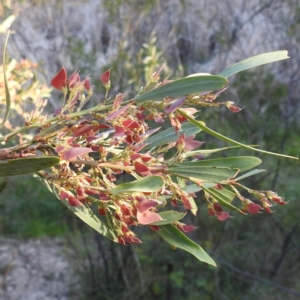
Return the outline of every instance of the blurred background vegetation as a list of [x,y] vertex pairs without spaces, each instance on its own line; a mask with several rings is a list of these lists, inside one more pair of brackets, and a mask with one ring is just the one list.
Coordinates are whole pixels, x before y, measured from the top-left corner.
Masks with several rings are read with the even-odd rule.
[[[12,34],[8,47],[9,56],[19,62],[26,60],[39,64],[12,69],[12,79],[17,78],[19,85],[12,87],[16,111],[11,126],[18,126],[22,113],[31,108],[37,96],[48,96],[49,90],[45,87],[63,64],[70,73],[79,69],[82,76],[90,75],[95,89],[94,103],[101,101],[104,90],[99,81],[99,74],[112,67],[112,93],[127,92],[129,96],[137,92],[157,67],[167,61],[164,76],[175,78],[198,72],[217,74],[227,66],[242,59],[265,52],[288,49],[291,59],[245,72],[230,79],[230,87],[219,99],[233,101],[244,110],[235,115],[230,110],[206,108],[201,111],[200,118],[210,127],[224,135],[247,144],[258,144],[267,151],[280,152],[299,157],[300,135],[300,4],[298,0],[166,0],[140,0],[42,1],[36,0],[10,1],[0,0],[0,17],[3,22],[13,15]],[[262,168],[269,170],[251,179],[248,184],[255,189],[273,189],[286,198],[288,205],[275,208],[276,213],[245,216],[234,214],[234,218],[222,223],[207,215],[206,206],[200,194],[198,198],[199,210],[197,217],[187,216],[186,222],[199,227],[190,236],[209,252],[218,263],[217,269],[201,264],[188,254],[171,248],[150,231],[139,229],[143,245],[124,247],[114,244],[98,235],[75,219],[65,208],[34,179],[29,176],[10,178],[0,197],[0,237],[14,237],[19,239],[38,238],[45,236],[61,236],[69,247],[69,258],[81,281],[82,291],[78,299],[253,299],[298,299],[300,295],[300,232],[299,223],[300,173],[299,162],[253,153],[243,150],[231,150],[228,154],[258,155],[264,161]],[[205,142],[204,147],[223,147],[224,143],[200,133],[198,138]],[[58,107],[61,100],[54,91],[49,99],[49,112]],[[5,37],[5,27],[0,26],[2,45]],[[3,96],[3,84],[0,80],[0,89]]]

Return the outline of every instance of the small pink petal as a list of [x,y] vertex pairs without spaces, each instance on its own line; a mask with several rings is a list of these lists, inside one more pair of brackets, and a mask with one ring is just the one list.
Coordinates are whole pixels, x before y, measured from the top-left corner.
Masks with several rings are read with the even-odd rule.
[[117,111],[114,111],[107,116],[105,120],[106,121],[108,121],[117,117],[118,116],[122,115],[132,104],[130,103],[128,104]]
[[134,165],[135,171],[138,173],[143,175],[144,174],[148,172],[149,172],[149,168],[145,165],[139,162],[135,162]]
[[217,212],[217,217],[219,221],[223,221],[229,218],[231,218],[231,215],[230,217],[229,213],[223,211],[221,212]]
[[142,213],[151,208],[153,208],[157,206],[159,204],[161,204],[161,202],[157,200],[153,199],[144,199],[143,201],[137,202],[135,206],[138,212]]
[[61,153],[61,158],[67,161],[69,161],[77,157],[78,156],[86,154],[92,152],[92,149],[85,147],[75,147],[66,150]]
[[124,94],[120,93],[119,93],[114,100],[113,105],[113,109],[115,109],[113,110],[118,109],[122,102],[124,98]]
[[109,82],[110,78],[110,69],[106,71],[100,76],[100,79],[103,84],[107,84]]
[[79,206],[82,206],[82,204],[79,200],[74,197],[70,197],[69,199],[68,197],[68,201],[70,205],[71,206],[75,207]]
[[202,144],[202,142],[193,140],[194,136],[189,136],[191,137],[186,137],[185,140],[185,145],[184,149],[187,151],[191,151],[201,146]]
[[164,109],[167,114],[170,114],[180,107],[184,102],[186,98],[187,97],[183,97],[183,98],[178,99],[172,103]]
[[63,90],[61,89],[66,86],[67,74],[67,73],[64,67],[62,67],[59,72],[55,75],[51,81],[51,85],[55,88],[59,90]]
[[77,72],[75,72],[69,77],[68,81],[69,79],[69,87],[72,88],[78,83],[80,82],[80,78]]
[[259,213],[259,211],[263,209],[259,204],[254,203],[250,203],[247,207],[247,211],[251,214],[255,214]]
[[56,149],[55,149],[57,153],[58,153],[64,149],[65,149],[65,146],[57,146]]
[[238,107],[233,105],[229,105],[228,108],[234,113],[236,113],[242,110],[242,109]]
[[156,213],[149,210],[147,210],[142,213],[138,212],[137,213],[137,218],[138,222],[142,225],[147,225],[157,221],[159,221],[163,219]]
[[192,209],[192,206],[188,198],[189,197],[182,196],[181,199],[186,210],[187,209]]
[[185,233],[189,233],[195,230],[198,227],[194,227],[194,226],[181,223],[182,224],[177,224],[176,227],[181,231]]
[[86,91],[89,91],[91,87],[90,85],[90,81],[89,78],[86,78],[83,82],[84,87]]

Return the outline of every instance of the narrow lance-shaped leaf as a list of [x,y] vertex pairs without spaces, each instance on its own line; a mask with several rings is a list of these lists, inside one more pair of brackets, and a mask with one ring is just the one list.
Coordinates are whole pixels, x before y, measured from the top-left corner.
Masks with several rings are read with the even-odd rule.
[[117,242],[117,238],[113,230],[110,229],[106,224],[106,223],[100,220],[89,207],[83,206],[85,205],[75,207],[70,205],[68,201],[60,199],[56,189],[46,180],[42,180],[43,184],[47,187],[49,191],[55,195],[59,201],[63,203],[68,209],[84,222],[102,235],[114,241],[115,242]]
[[205,182],[211,182],[218,183],[224,180],[227,180],[231,178],[235,177],[238,172],[238,169],[223,168],[201,167],[195,167],[195,168],[191,166],[185,167],[186,166],[180,167],[179,168],[180,164],[178,164],[178,167],[174,167],[168,168],[168,172],[173,175],[189,179],[195,178]]
[[127,192],[155,192],[159,190],[163,187],[164,183],[163,179],[159,176],[149,176],[138,180],[127,183],[121,184],[109,191],[113,194],[115,194]]
[[166,225],[164,225],[160,226],[162,230],[155,232],[159,235],[167,242],[172,246],[179,248],[188,252],[193,255],[199,260],[208,264],[216,267],[216,264],[212,258],[197,244],[191,240],[179,230],[174,226],[170,224]]
[[231,157],[227,158],[211,159],[203,160],[192,162],[185,162],[178,164],[174,165],[176,166],[183,167],[189,167],[194,168],[207,166],[214,167],[226,167],[230,168],[239,169],[241,173],[242,172],[253,168],[260,164],[262,162],[259,158],[251,156],[243,156],[239,157]]
[[57,157],[51,156],[47,157],[41,157],[14,159],[5,160],[0,161],[0,177],[14,176],[19,175],[33,173],[47,168],[56,165],[61,160]]
[[114,241],[115,242],[117,242],[117,238],[113,230],[110,229],[105,223],[101,221],[91,209],[85,206],[71,206],[67,200],[59,200],[62,202],[79,218],[92,228],[98,232],[102,235]]
[[222,198],[224,202],[230,203],[232,202],[236,195],[231,191],[225,188],[219,189],[212,187],[213,188],[209,188],[208,190],[213,192],[219,199]]
[[5,123],[8,118],[10,112],[10,108],[11,104],[10,95],[7,82],[5,67],[5,63],[6,53],[7,44],[10,32],[10,30],[9,30],[5,41],[3,53],[3,59],[2,61],[3,65],[3,69],[4,85],[5,89],[6,105],[5,114],[2,122],[0,125],[1,128]]
[[224,78],[219,76],[203,75],[198,76],[193,76],[180,79],[153,89],[144,93],[141,95],[137,95],[134,99],[135,101],[140,102],[150,100],[157,100],[162,99],[168,97],[177,97],[197,93],[214,90],[218,90],[223,88],[227,84],[227,80]]
[[216,200],[221,204],[231,210],[239,211],[238,212],[243,214],[243,212],[238,208],[230,204],[230,202],[228,202],[228,195],[223,195],[222,193],[218,192],[214,189],[208,189],[204,187],[202,187],[204,191],[214,198]]
[[238,142],[224,136],[207,127],[204,122],[195,120],[182,111],[180,110],[178,110],[179,113],[189,120],[189,121],[197,126],[207,133],[219,139],[236,145],[244,148],[263,153],[276,156],[288,158],[297,160],[299,158],[286,155],[270,152],[264,150],[258,149],[252,147]]
[[[212,154],[223,151],[234,149],[241,148],[241,146],[231,146],[227,147],[214,149],[203,149],[199,150],[191,151],[185,153],[185,157],[189,157],[202,156],[203,158],[206,157],[210,156]],[[253,147],[258,146],[256,145],[250,145]]]
[[236,178],[234,179],[237,181],[241,180],[248,177],[261,173],[267,171],[263,169],[253,169],[255,170],[250,170],[252,171],[245,173],[247,174],[243,174],[243,175]]
[[144,150],[163,145],[167,144],[178,139],[178,136],[182,135],[184,133],[186,137],[188,137],[196,134],[201,131],[201,129],[193,124],[189,123],[184,123],[182,126],[181,130],[177,133],[175,131],[173,127],[160,132],[150,137],[146,140],[147,145],[143,148]]
[[262,65],[282,60],[290,58],[286,55],[289,53],[285,50],[281,51],[278,51],[266,53],[251,57],[247,59],[241,61],[227,68],[218,75],[226,78],[242,71],[256,67]]

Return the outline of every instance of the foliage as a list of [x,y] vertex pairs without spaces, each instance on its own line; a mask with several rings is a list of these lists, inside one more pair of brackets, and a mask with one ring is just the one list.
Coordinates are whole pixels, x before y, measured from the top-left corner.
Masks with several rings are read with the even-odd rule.
[[23,176],[11,177],[7,179],[6,188],[1,192],[0,215],[0,236],[7,236],[21,238],[36,238],[46,236],[59,236],[67,232],[66,221],[65,223],[67,210],[59,203],[55,200],[55,196],[50,193],[43,185],[39,184],[37,180],[30,175],[25,175]]
[[[253,57],[232,66],[215,76],[208,74],[195,74],[173,81],[159,78],[164,65],[152,74],[148,82],[133,99],[124,100],[125,95],[120,93],[113,97],[109,97],[111,83],[109,70],[103,73],[100,78],[106,90],[106,95],[104,101],[91,108],[83,110],[84,105],[90,100],[93,92],[89,78],[82,80],[76,71],[68,77],[64,67],[55,75],[51,82],[52,86],[63,93],[65,104],[50,118],[41,113],[44,105],[40,102],[29,116],[24,126],[1,137],[0,141],[6,143],[17,134],[22,135],[30,129],[38,129],[32,138],[15,146],[1,149],[0,176],[9,176],[23,173],[36,172],[52,192],[76,215],[90,226],[109,239],[122,245],[142,243],[133,231],[132,226],[148,226],[175,248],[180,248],[190,253],[200,260],[215,266],[215,262],[201,247],[189,239],[186,235],[196,228],[179,221],[184,216],[173,209],[190,211],[196,215],[197,208],[195,191],[202,190],[207,201],[208,213],[222,221],[231,217],[225,209],[239,212],[255,214],[264,210],[269,214],[274,203],[285,205],[284,200],[274,192],[254,190],[243,185],[238,181],[261,171],[256,169],[241,175],[245,171],[255,168],[261,161],[254,157],[237,157],[202,161],[208,151],[196,150],[202,143],[194,139],[195,135],[183,129],[182,123],[196,128],[238,146],[265,153],[274,154],[229,139],[207,127],[203,122],[194,119],[200,107],[217,107],[224,105],[235,113],[241,110],[231,102],[216,102],[217,97],[226,89],[229,76],[250,68],[271,62],[287,58],[286,51],[279,51]],[[160,123],[169,122],[175,133],[170,140],[161,144]],[[131,182],[120,184],[120,174],[128,174]],[[255,202],[241,195],[241,189],[256,198]],[[152,144],[147,138],[152,135]],[[212,149],[212,153],[223,149]],[[7,107],[10,97],[6,97]],[[168,210],[160,212],[164,207]],[[7,82],[4,76],[5,87]]]

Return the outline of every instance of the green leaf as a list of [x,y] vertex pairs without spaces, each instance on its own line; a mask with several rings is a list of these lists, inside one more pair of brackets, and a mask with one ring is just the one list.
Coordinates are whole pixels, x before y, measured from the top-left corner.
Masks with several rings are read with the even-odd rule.
[[7,182],[5,177],[1,177],[3,178],[0,178],[0,193],[4,190],[6,186],[6,182]]
[[150,137],[146,140],[147,145],[142,149],[148,149],[153,148],[162,145],[167,144],[178,139],[178,137],[184,133],[185,133],[186,137],[192,136],[196,134],[202,130],[193,124],[189,123],[184,123],[182,126],[181,130],[179,130],[178,134],[176,133],[174,128],[169,128]]
[[[188,199],[190,203],[191,207],[190,211],[196,216],[198,209],[197,205],[193,197],[191,196],[189,196]],[[183,178],[177,177],[176,178],[180,188],[183,190],[185,190],[186,184],[185,180],[181,179]]]
[[102,235],[114,241],[115,242],[117,242],[117,237],[113,230],[112,230],[103,222],[102,222],[90,208],[85,206],[79,206],[75,207],[71,206],[70,205],[67,200],[62,200],[58,199],[65,205],[79,218],[83,221],[89,226],[98,232]]
[[244,214],[241,210],[234,206],[229,203],[231,202],[228,202],[228,196],[224,194],[220,193],[220,191],[216,192],[216,189],[208,189],[203,186],[203,190],[213,197],[216,200],[221,204],[226,207],[230,209],[230,210],[234,210],[239,212],[240,213]]
[[222,200],[228,203],[231,203],[236,196],[233,192],[229,190],[224,188],[222,189],[217,189],[213,187],[213,188],[208,189],[208,190],[213,192],[219,199],[222,198]]
[[266,53],[251,57],[247,59],[241,61],[227,68],[218,75],[227,78],[239,72],[256,67],[262,65],[282,60],[289,58],[287,55],[289,53],[285,50],[281,51],[278,51]]
[[89,226],[98,232],[102,235],[114,241],[115,242],[117,242],[117,238],[113,230],[112,230],[103,222],[98,218],[90,208],[84,206],[80,206],[76,207],[71,206],[67,200],[62,200],[60,199],[56,189],[50,184],[47,180],[39,178],[48,189],[48,190],[56,196],[58,200],[64,204],[68,209]]
[[5,89],[6,105],[5,114],[2,122],[0,125],[1,128],[5,123],[8,118],[10,112],[11,102],[10,95],[7,82],[5,67],[7,42],[9,37],[10,32],[9,30],[4,44],[3,57],[2,64],[3,62],[3,69],[4,85]]
[[161,216],[162,220],[151,223],[150,225],[164,225],[173,223],[183,218],[186,214],[186,212],[182,212],[182,213],[170,210],[171,211],[165,211],[158,213]]
[[251,171],[246,173],[247,174],[243,174],[243,175],[236,178],[234,179],[237,181],[241,180],[248,177],[261,173],[267,171],[263,169],[255,169]]
[[241,146],[232,146],[228,147],[213,149],[204,149],[192,151],[189,151],[185,153],[185,157],[194,157],[200,155],[204,157],[210,156],[211,154],[219,152],[228,150],[233,149],[241,148]]
[[286,155],[270,152],[259,149],[254,148],[250,146],[237,142],[218,133],[207,127],[204,122],[195,120],[179,109],[178,112],[186,118],[192,123],[199,127],[200,128],[205,132],[221,140],[232,143],[233,144],[244,148],[263,153],[276,156],[283,157],[287,158],[299,160],[297,159],[299,158]]
[[196,178],[202,180],[202,181],[218,183],[224,180],[235,177],[238,172],[238,170],[234,169],[224,168],[202,167],[195,167],[195,168],[191,166],[186,167],[184,166],[182,167],[172,167],[168,168],[168,173],[181,177],[189,179],[194,178]]
[[216,267],[216,264],[212,258],[197,244],[191,240],[173,225],[169,224],[170,225],[162,225],[160,231],[156,231],[157,234],[161,236],[164,240],[174,247],[179,248],[188,252],[193,255],[199,260],[208,264]]
[[209,91],[222,89],[226,85],[228,81],[224,78],[219,76],[205,75],[196,76],[186,77],[158,87],[146,92],[141,95],[137,95],[134,99],[135,101],[140,102],[150,100],[157,100],[162,99],[168,97],[177,97],[197,93]]
[[61,160],[57,157],[52,156],[54,157],[48,156],[50,157],[34,157],[28,158],[12,159],[4,160],[0,161],[0,177],[4,177],[13,176],[32,173],[56,165]]
[[164,183],[163,179],[159,176],[149,176],[144,178],[134,181],[122,184],[121,184],[114,188],[110,191],[112,194],[115,194],[127,192],[155,192],[159,190],[163,187]]
[[204,166],[217,167],[217,168],[222,167],[226,167],[230,168],[239,169],[241,173],[242,172],[253,168],[260,164],[262,162],[259,158],[251,156],[243,156],[239,157],[235,157],[223,158],[215,159],[203,160],[192,162],[185,162],[178,164],[174,166],[195,168]]

